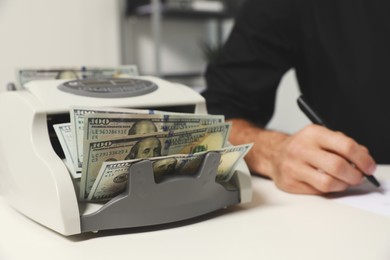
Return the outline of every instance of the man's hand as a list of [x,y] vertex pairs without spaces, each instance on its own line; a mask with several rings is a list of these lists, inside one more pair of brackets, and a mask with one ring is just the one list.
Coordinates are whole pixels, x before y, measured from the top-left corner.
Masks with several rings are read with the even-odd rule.
[[270,177],[280,189],[293,193],[316,194],[320,194],[345,190],[350,186],[357,185],[361,183],[363,176],[362,171],[371,175],[375,169],[375,162],[365,147],[357,143],[352,139],[339,132],[332,131],[321,126],[313,125],[307,126],[300,131],[293,135],[288,135],[283,133],[272,131],[268,131],[257,127],[247,121],[239,119],[233,119],[230,141],[234,145],[251,142],[255,144],[245,159],[251,172]]

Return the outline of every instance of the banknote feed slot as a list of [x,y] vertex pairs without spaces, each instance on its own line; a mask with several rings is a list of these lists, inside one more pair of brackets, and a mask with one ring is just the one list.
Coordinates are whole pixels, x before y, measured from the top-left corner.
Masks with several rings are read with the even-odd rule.
[[[66,80],[51,80],[30,82],[24,89],[0,93],[0,115],[8,127],[0,127],[0,156],[2,160],[0,166],[1,192],[8,204],[33,221],[66,236],[78,234],[83,232],[117,228],[123,228],[168,223],[194,217],[235,204],[250,202],[252,193],[249,171],[243,161],[232,176],[233,189],[227,188],[214,181],[219,154],[209,153],[195,177],[187,178],[171,178],[158,183],[154,181],[150,161],[146,160],[132,167],[128,185],[132,185],[128,193],[122,193],[107,203],[101,204],[80,202],[77,195],[78,191],[77,183],[71,176],[63,160],[63,155],[53,128],[53,124],[69,122],[69,107],[74,105],[95,107],[144,108],[176,112],[207,113],[204,98],[186,86],[170,83],[154,77],[145,77],[158,85],[158,89],[143,96],[120,98],[98,98],[79,96],[58,90],[57,86]],[[144,178],[153,180],[147,182],[145,189],[139,189]],[[118,226],[111,226],[112,222],[117,222],[115,213],[119,211]],[[133,206],[125,206],[130,200]],[[146,200],[148,205],[141,206]],[[175,207],[165,211],[164,208]],[[133,191],[138,190],[135,197]]]
[[[69,113],[61,113],[57,114],[47,114],[47,125],[50,141],[55,152],[62,160],[65,156],[54,129],[53,125],[58,124],[70,122],[70,117]],[[170,112],[189,113],[195,113],[196,105],[178,105],[176,106],[164,106],[138,107],[136,108],[142,109],[157,110]],[[133,108],[131,107],[121,107],[124,108]]]

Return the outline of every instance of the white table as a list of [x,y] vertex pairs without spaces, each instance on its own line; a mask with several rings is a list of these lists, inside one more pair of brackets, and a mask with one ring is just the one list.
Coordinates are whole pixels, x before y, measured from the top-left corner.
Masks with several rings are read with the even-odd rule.
[[[89,259],[160,259],[258,259],[271,260],[275,259],[326,260],[350,259],[357,260],[390,260],[390,218],[348,206],[322,197],[289,194],[276,189],[271,181],[254,177],[253,182],[254,195],[252,203],[234,206],[198,219],[157,229],[106,231],[95,234],[91,233],[68,237],[60,235],[30,220],[9,207],[4,199],[0,196],[0,260],[25,259]],[[390,179],[390,166],[380,166],[376,174],[379,180]]]

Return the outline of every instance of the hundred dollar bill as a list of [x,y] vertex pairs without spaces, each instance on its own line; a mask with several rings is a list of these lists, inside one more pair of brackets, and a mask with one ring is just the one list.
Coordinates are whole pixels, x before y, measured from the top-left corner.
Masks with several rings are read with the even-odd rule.
[[103,163],[107,161],[117,161],[170,155],[175,154],[188,154],[208,150],[216,150],[225,147],[230,130],[230,123],[224,123],[222,124],[205,126],[176,131],[162,132],[158,132],[150,134],[129,136],[125,138],[109,139],[101,141],[87,141],[84,147],[85,162],[83,162],[80,193],[80,199],[87,199],[89,193]]
[[163,114],[90,114],[85,117],[84,122],[84,140],[98,140],[112,138],[123,137],[129,135],[145,134],[155,132],[180,130],[205,125],[220,124],[224,122],[224,116],[212,115],[187,114],[183,115],[175,114],[169,114],[165,113]]
[[[129,170],[131,165],[140,161],[140,159],[131,160],[114,162],[104,162],[95,181],[88,198],[89,201],[103,201],[108,200],[123,192],[126,188],[129,176]],[[156,183],[162,182],[166,177],[189,176],[197,176],[206,154],[211,151],[207,151],[188,155],[182,154],[150,158],[152,165],[153,172]],[[213,151],[219,153],[221,156],[220,163],[217,169],[216,177],[216,181],[221,182],[228,182],[232,176],[238,164],[251,148],[253,144],[243,144],[245,145],[227,147],[219,150]]]
[[74,163],[74,167],[76,171],[81,171],[82,167],[83,156],[84,130],[84,119],[86,115],[91,114],[111,114],[109,113],[118,114],[123,114],[121,113],[128,114],[155,114],[156,112],[155,110],[143,109],[132,109],[110,108],[106,108],[84,107],[70,107],[70,113],[71,129],[73,136],[73,150],[72,154]]
[[[74,137],[73,146],[73,153],[75,165],[75,170],[81,171],[83,159],[83,144],[85,140],[90,140],[109,137],[111,138],[115,138],[115,136],[122,136],[127,134],[120,134],[120,132],[124,132],[123,128],[127,125],[134,124],[134,121],[141,120],[141,116],[151,115],[149,116],[158,118],[156,115],[164,116],[164,119],[168,119],[172,116],[178,118],[179,116],[191,118],[195,120],[196,118],[203,119],[198,121],[203,125],[214,123],[224,123],[224,116],[197,115],[186,113],[167,112],[167,111],[144,109],[132,109],[110,108],[71,107],[70,112],[70,116],[72,131]],[[163,125],[157,123],[157,131],[163,131],[177,129],[182,126],[178,122],[173,129],[163,128]],[[107,125],[101,123],[103,117],[107,117],[107,119],[111,119],[111,124]],[[84,131],[85,125],[88,127],[85,136]],[[135,120],[127,119],[131,117],[138,118]],[[88,124],[84,123],[87,117],[88,115]],[[93,120],[94,117],[99,118],[98,120]],[[116,117],[119,119],[112,119]],[[188,118],[187,122],[190,121]]]
[[136,66],[132,65],[125,65],[127,66],[104,67],[87,67],[89,66],[74,67],[36,68],[20,68],[16,70],[16,77],[18,86],[22,87],[28,82],[34,80],[61,79],[68,79],[72,80],[81,79],[95,79],[110,78],[114,78],[138,76],[138,71]]
[[72,144],[73,146],[72,138],[73,140],[71,129],[71,124],[69,123],[65,123],[61,124],[57,124],[53,125],[55,131],[65,156],[67,168],[69,169],[71,174],[73,178],[80,178],[81,176],[81,171],[77,172],[75,171],[73,166],[74,164],[72,153]]

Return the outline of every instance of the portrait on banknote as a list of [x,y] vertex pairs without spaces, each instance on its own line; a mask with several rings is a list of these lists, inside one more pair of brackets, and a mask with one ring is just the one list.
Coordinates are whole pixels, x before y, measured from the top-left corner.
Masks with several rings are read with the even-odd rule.
[[154,157],[161,156],[161,147],[162,149],[161,143],[159,139],[155,137],[148,137],[140,140],[132,147],[129,153],[124,160],[128,160],[140,158],[149,158]]
[[133,135],[146,134],[154,132],[157,132],[158,130],[155,124],[150,120],[144,119],[146,120],[142,120],[138,121],[132,125],[128,132],[128,135]]
[[153,169],[154,177],[156,182],[160,182],[165,178],[166,178],[175,174],[176,172],[177,159],[173,157],[169,157],[162,159],[153,161],[152,167]]

